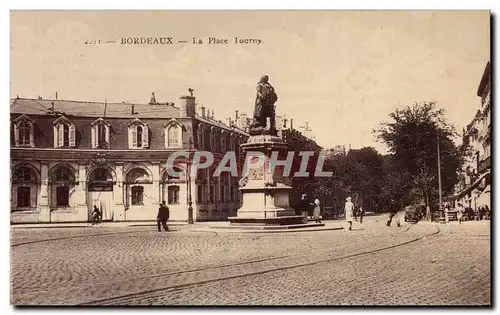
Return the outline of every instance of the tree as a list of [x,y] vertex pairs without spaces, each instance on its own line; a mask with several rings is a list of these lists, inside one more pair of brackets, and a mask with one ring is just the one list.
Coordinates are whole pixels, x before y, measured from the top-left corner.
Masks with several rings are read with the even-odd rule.
[[[318,155],[321,149],[322,148],[312,140],[304,136],[298,131],[294,129],[287,129],[282,131],[283,133],[283,140],[288,146],[288,151],[295,151],[293,162],[291,168],[291,177],[286,179],[286,184],[290,185],[292,188],[290,195],[290,202],[292,206],[297,206],[303,192],[311,196],[315,193],[317,186],[317,181],[314,176]],[[292,176],[297,172],[300,170],[301,163],[303,158],[299,154],[300,151],[313,151],[315,152],[314,156],[309,157],[309,158],[306,170],[309,174],[309,177]]]
[[347,155],[333,155],[325,159],[324,170],[333,172],[332,177],[324,177],[316,179],[315,186],[315,193],[320,196],[333,202],[333,206],[334,212],[338,213],[342,208],[347,196],[351,196],[356,207],[362,206],[372,211],[376,211],[380,209],[380,198],[384,181],[384,176],[385,172],[383,158],[375,149],[369,147],[356,150],[350,150]]
[[451,193],[458,180],[457,171],[460,167],[462,162],[459,149],[455,146],[452,140],[457,135],[452,125],[446,121],[443,109],[437,107],[436,102],[423,102],[404,107],[390,114],[390,120],[381,124],[374,132],[389,148],[395,166],[401,170],[411,185],[405,185],[405,194],[408,199],[412,188],[416,188],[422,195],[426,204],[430,206],[435,202],[437,195],[437,144],[439,140],[441,157],[440,166],[441,164],[442,187],[444,193]]

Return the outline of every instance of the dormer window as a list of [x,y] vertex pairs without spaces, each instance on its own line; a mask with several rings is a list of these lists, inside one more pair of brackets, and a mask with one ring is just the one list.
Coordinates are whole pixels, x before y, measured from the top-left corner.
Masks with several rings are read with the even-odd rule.
[[128,126],[129,140],[129,148],[134,149],[142,149],[147,148],[149,143],[149,139],[148,126],[143,123],[137,118],[129,122]]
[[21,116],[14,120],[14,129],[15,147],[34,147],[34,122],[29,117],[25,115],[21,115]]
[[167,136],[168,138],[167,143],[167,147],[170,148],[179,148],[181,143],[179,135],[180,133],[179,127],[174,125],[171,126],[167,128]]
[[180,122],[175,119],[171,119],[171,120],[164,124],[165,144],[165,148],[181,148],[182,146],[183,140],[183,126]]
[[70,122],[66,117],[62,116],[56,120],[53,124],[54,140],[54,148],[63,147],[75,147],[75,135],[76,131],[75,126],[72,122]]
[[110,129],[110,125],[104,119],[100,118],[91,123],[91,134],[92,148],[98,148],[105,149],[109,148]]

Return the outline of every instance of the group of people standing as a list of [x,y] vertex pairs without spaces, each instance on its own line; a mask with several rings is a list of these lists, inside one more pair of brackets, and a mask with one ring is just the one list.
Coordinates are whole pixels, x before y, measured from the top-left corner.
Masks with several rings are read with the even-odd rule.
[[471,207],[465,208],[462,203],[457,203],[457,206],[452,211],[450,203],[444,206],[445,216],[445,220],[448,222],[450,219],[450,213],[456,212],[457,221],[461,224],[463,221],[473,219],[478,221],[482,219],[486,219],[490,218],[490,211],[488,205],[478,207],[475,211]]
[[[358,221],[359,216],[359,223],[362,224],[363,222],[364,211],[361,206],[357,207],[354,204],[350,195],[346,200],[344,207],[345,220],[349,225],[349,230],[352,230],[353,221]],[[309,214],[309,209],[313,208],[312,215],[312,219],[317,223],[321,223],[321,208],[319,199],[316,197],[313,203],[309,201],[306,194],[302,194],[302,197],[300,207],[301,212],[306,221]]]
[[318,198],[315,198],[314,202],[312,204],[307,197],[307,194],[302,194],[302,196],[300,204],[300,209],[301,213],[306,221],[309,214],[309,210],[312,206],[313,207],[312,216],[313,220],[317,223],[321,223],[321,221],[320,217],[321,213],[320,202]]

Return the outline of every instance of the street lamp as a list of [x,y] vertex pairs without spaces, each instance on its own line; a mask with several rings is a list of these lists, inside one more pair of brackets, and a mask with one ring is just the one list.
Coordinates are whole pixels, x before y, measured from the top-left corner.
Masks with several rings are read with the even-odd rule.
[[441,173],[441,169],[440,160],[441,162],[440,153],[439,135],[439,131],[438,129],[436,133],[437,149],[437,160],[438,166],[437,164],[438,176],[438,183],[439,203],[439,207],[440,221],[446,221],[447,214],[444,212],[442,204],[442,190]]
[[193,215],[192,201],[191,188],[191,160],[190,156],[191,150],[192,141],[192,137],[189,138],[188,149],[187,172],[187,193],[188,213],[188,224],[194,224]]

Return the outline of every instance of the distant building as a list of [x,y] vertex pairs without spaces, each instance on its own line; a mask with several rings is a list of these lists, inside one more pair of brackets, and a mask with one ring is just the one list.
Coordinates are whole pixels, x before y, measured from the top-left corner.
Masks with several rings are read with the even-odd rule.
[[455,201],[461,202],[465,206],[474,209],[478,207],[486,205],[491,208],[490,202],[491,152],[491,102],[490,98],[491,92],[491,66],[489,61],[486,66],[477,91],[477,96],[481,97],[481,104],[472,120],[463,131],[463,145],[470,147],[470,155],[465,157],[465,162],[460,172],[460,181],[456,187]]
[[335,145],[335,146],[329,149],[325,149],[324,152],[327,156],[332,155],[345,155],[347,154],[346,147],[345,145]]

